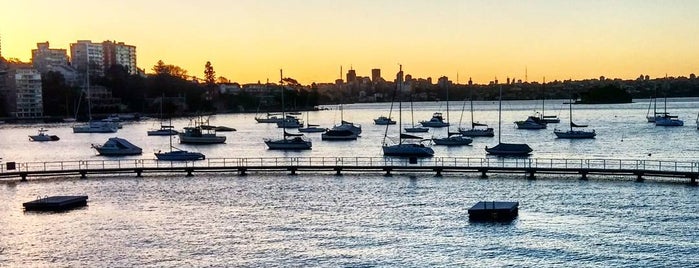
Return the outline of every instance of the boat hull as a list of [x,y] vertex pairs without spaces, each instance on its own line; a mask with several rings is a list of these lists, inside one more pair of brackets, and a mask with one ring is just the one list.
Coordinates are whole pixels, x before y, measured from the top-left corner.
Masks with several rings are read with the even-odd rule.
[[572,131],[554,131],[554,134],[558,137],[556,138],[567,139],[590,139],[595,138],[596,134],[594,131],[578,131],[574,130]]
[[429,128],[423,127],[413,127],[411,128],[404,128],[405,132],[412,133],[421,133],[428,132],[429,130]]
[[303,140],[299,141],[292,139],[283,139],[281,140],[265,140],[265,144],[267,145],[269,149],[274,150],[308,150],[312,148],[312,142]]
[[308,128],[299,128],[298,131],[304,133],[318,133],[325,132],[328,130],[325,128],[310,127]]
[[462,130],[458,131],[464,136],[471,137],[494,137],[494,129],[492,128],[488,128],[486,129],[474,129]]
[[415,157],[430,157],[434,155],[434,151],[432,149],[421,144],[407,144],[403,144],[391,145],[386,145],[382,147],[384,156],[392,156]]
[[170,152],[160,153],[155,153],[155,155],[158,160],[169,161],[186,161],[203,160],[206,158],[203,154],[195,152],[181,151],[172,151]]
[[526,156],[530,154],[533,150],[529,146],[525,144],[509,144],[502,143],[490,148],[486,147],[485,149],[488,154],[502,156]]
[[169,129],[159,129],[161,130],[157,130],[147,131],[147,135],[150,136],[168,136],[175,135],[179,134],[179,132],[175,130]]
[[467,145],[471,144],[473,140],[469,138],[462,136],[450,136],[452,137],[442,138],[432,139],[432,140],[436,145],[451,146],[460,146]]
[[55,135],[31,135],[29,136],[30,140],[38,142],[53,141],[57,141],[61,139],[57,136]]

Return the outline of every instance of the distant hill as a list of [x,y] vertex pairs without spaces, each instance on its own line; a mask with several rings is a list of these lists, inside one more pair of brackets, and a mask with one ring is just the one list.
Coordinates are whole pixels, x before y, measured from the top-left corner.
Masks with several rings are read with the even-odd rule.
[[604,86],[598,86],[590,88],[587,92],[580,93],[580,100],[575,102],[577,104],[602,104],[625,103],[632,103],[632,98],[631,94],[617,86],[612,84],[609,84]]

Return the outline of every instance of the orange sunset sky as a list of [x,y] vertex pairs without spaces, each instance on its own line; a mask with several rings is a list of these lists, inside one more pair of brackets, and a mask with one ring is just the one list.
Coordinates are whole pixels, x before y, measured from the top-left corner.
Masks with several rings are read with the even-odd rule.
[[205,61],[211,61],[218,75],[243,83],[277,79],[279,67],[285,74],[307,84],[314,82],[330,82],[339,77],[339,65],[346,71],[351,65],[360,76],[370,76],[370,68],[382,68],[382,77],[391,79],[401,63],[408,74],[418,77],[448,76],[455,81],[458,72],[463,84],[470,76],[476,83],[486,83],[495,77],[524,79],[526,67],[529,80],[577,79],[605,77],[634,78],[646,73],[652,77],[683,76],[699,72],[699,1],[614,0],[610,1],[504,1],[439,0],[435,1],[385,0],[330,1],[324,0],[186,0],[53,1],[47,0],[0,0],[0,32],[3,56],[28,61],[37,42],[49,41],[52,48],[69,48],[69,43],[85,39],[95,41],[114,40],[137,46],[138,66],[149,72],[158,60],[183,67],[192,75],[202,77]]

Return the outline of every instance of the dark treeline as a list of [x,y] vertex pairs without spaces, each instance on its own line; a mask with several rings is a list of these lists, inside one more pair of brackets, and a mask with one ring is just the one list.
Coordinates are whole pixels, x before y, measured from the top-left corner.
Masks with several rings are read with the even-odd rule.
[[[204,69],[204,79],[200,80],[192,77],[182,68],[159,61],[152,69],[153,73],[149,75],[131,75],[122,66],[114,66],[106,71],[104,76],[92,78],[90,83],[93,90],[101,88],[112,95],[100,96],[102,103],[93,103],[92,114],[131,113],[158,114],[162,105],[164,115],[183,115],[207,113],[273,111],[281,111],[281,92],[279,84],[258,84],[255,90],[237,85],[235,93],[219,89],[220,84],[234,85],[225,78],[216,76],[212,65],[208,61]],[[629,102],[631,98],[668,97],[699,97],[699,79],[692,75],[688,77],[650,79],[646,75],[634,80],[608,79],[599,79],[555,81],[543,84],[538,82],[523,82],[482,85],[413,83],[410,89],[399,96],[403,100],[426,101],[445,100],[448,88],[451,100],[497,100],[499,86],[503,87],[503,98],[508,100],[555,99],[574,99],[586,103],[606,103]],[[315,83],[308,86],[302,85],[292,78],[284,78],[282,83],[286,89],[284,95],[287,110],[308,110],[324,104],[367,102],[384,102],[393,100],[396,87],[393,82],[334,85],[324,85],[321,90]],[[87,115],[87,99],[82,88],[69,86],[60,73],[50,72],[42,76],[43,88],[44,114],[48,116],[75,116],[84,119]]]

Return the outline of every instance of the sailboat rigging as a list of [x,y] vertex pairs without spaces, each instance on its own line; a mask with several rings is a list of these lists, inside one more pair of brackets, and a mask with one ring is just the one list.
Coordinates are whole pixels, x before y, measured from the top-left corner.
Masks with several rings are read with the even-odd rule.
[[569,102],[569,120],[570,130],[566,131],[554,129],[554,133],[558,138],[565,139],[588,139],[595,138],[596,135],[595,130],[590,131],[580,130],[574,128],[584,128],[588,125],[580,125],[573,123],[572,103],[573,103],[572,97],[572,93]]
[[[312,148],[312,141],[308,139],[302,134],[295,134],[289,133],[282,127],[282,139],[277,139],[265,138],[264,141],[269,149],[278,150],[307,150]],[[284,93],[285,89],[284,84],[283,73],[280,68],[280,86],[281,90],[282,112],[282,117],[286,118],[285,108]]]
[[[390,145],[386,143],[386,139],[388,131],[388,124],[385,131],[382,148],[384,156],[393,156],[416,157],[430,157],[434,155],[434,151],[429,147],[421,143],[407,143],[403,140],[422,140],[422,138],[417,136],[402,133],[402,128],[398,127],[398,144]],[[402,64],[397,75],[395,92],[394,95],[394,99],[400,94],[403,82],[403,77]],[[402,105],[399,97],[398,97],[399,105],[399,119],[398,124],[402,127]],[[391,110],[393,106],[391,105]]]
[[502,136],[501,132],[502,128],[502,87],[500,84],[499,93],[499,99],[498,120],[498,124],[499,128],[498,133],[498,144],[495,146],[490,148],[486,146],[485,151],[489,154],[501,156],[524,156],[528,155],[534,150],[526,144],[501,143]]
[[[447,136],[442,138],[433,138],[432,141],[437,145],[455,146],[468,145],[474,140],[462,135],[460,132],[450,132],[450,126],[447,126]],[[449,117],[450,113],[449,108],[449,87],[447,87],[446,92],[446,106],[447,122],[451,122]]]
[[[471,129],[458,128],[462,135],[470,137],[494,137],[494,129],[487,126],[487,124],[477,122],[474,120],[473,97],[473,92],[472,81],[469,77],[469,89],[470,95],[469,97],[470,101]],[[476,128],[480,126],[482,128]]]

